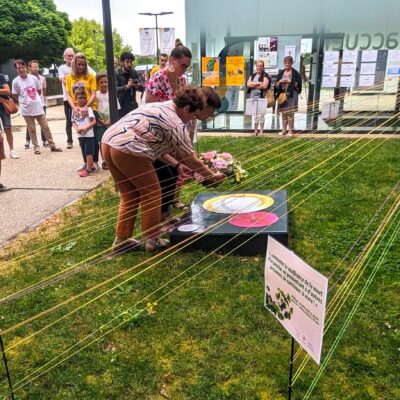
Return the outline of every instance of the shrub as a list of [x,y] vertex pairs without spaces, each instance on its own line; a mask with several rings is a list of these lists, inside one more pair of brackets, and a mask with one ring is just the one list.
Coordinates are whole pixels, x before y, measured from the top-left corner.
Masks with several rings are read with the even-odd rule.
[[49,96],[62,94],[62,85],[58,78],[54,77],[46,77],[47,88],[46,91],[46,96]]

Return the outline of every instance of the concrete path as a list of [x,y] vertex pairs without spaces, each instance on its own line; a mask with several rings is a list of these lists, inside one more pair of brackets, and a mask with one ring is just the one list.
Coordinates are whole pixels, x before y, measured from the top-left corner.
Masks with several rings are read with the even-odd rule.
[[[18,234],[37,225],[68,204],[78,199],[85,193],[93,189],[110,176],[108,171],[101,171],[89,177],[81,178],[75,170],[83,164],[80,148],[75,134],[74,139],[74,149],[66,150],[65,118],[62,106],[48,108],[47,117],[56,144],[63,149],[63,153],[53,153],[47,148],[41,148],[42,155],[34,155],[32,145],[28,150],[24,149],[26,125],[24,119],[19,116],[12,119],[14,142],[14,147],[18,154],[20,159],[12,159],[8,158],[2,162],[2,168],[0,182],[14,189],[0,194],[0,247]],[[5,139],[5,148],[7,157],[9,157],[9,147]],[[37,125],[38,138],[40,138],[40,129]]]

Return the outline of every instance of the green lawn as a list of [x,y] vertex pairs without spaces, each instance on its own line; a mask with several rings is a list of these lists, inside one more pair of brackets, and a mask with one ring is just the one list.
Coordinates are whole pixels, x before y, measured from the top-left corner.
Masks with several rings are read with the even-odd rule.
[[[0,297],[9,301],[0,305],[0,323],[17,399],[261,399],[286,399],[291,338],[275,318],[264,309],[264,257],[247,258],[195,252],[171,251],[151,257],[144,252],[112,258],[106,255],[113,238],[118,200],[111,181],[30,233],[22,235],[0,253]],[[217,191],[283,189],[288,191],[289,227],[289,247],[308,263],[329,278],[328,307],[345,286],[354,272],[355,281],[338,313],[326,312],[330,325],[325,335],[322,361],[332,352],[311,394],[312,399],[400,399],[400,309],[398,302],[400,295],[400,212],[392,207],[399,204],[400,158],[400,140],[347,140],[338,136],[332,139],[201,138],[201,151],[216,149],[233,153],[249,172],[249,177],[240,184],[225,182]],[[294,364],[295,381],[292,399],[303,399],[318,371],[318,366],[310,360],[300,374],[299,368],[306,355],[301,351]],[[187,202],[205,189],[194,182],[184,187],[183,199]],[[345,331],[343,326],[364,287],[368,288]],[[1,366],[0,399],[8,394],[4,370]],[[340,333],[342,339],[333,346]]]

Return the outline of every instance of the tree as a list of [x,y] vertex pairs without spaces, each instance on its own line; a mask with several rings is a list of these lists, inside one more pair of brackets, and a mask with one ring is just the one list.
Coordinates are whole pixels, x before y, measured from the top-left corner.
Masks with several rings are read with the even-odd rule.
[[[78,52],[83,52],[87,58],[88,63],[91,67],[100,71],[106,71],[105,50],[104,33],[103,26],[94,20],[89,20],[82,17],[72,22],[72,29],[70,37],[70,45]],[[113,36],[114,53],[117,57],[124,51],[131,51],[131,47],[127,45],[124,45],[122,37],[114,28],[112,36]],[[97,48],[97,64],[96,61],[96,46]]]
[[11,58],[21,58],[26,60],[35,59],[46,65],[62,59],[63,52],[68,43],[68,37],[72,27],[67,14],[57,11],[55,4],[52,0],[23,0],[10,2],[9,0],[0,0],[1,19],[0,28],[0,63],[6,61]]

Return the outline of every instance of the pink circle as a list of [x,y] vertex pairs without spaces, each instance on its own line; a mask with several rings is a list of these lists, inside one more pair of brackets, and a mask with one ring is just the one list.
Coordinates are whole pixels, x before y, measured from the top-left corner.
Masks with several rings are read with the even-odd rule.
[[259,212],[241,213],[229,219],[229,223],[237,227],[245,228],[262,227],[270,226],[279,220],[279,218],[276,214],[268,212],[263,212],[261,211]]

